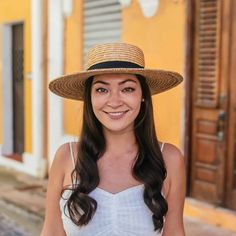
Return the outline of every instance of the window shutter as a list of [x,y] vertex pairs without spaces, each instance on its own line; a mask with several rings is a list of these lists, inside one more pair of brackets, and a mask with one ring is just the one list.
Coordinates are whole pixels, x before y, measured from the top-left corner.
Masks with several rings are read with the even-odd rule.
[[121,6],[118,0],[84,0],[84,33],[83,37],[84,41],[84,58],[87,53],[88,49],[92,46],[96,44],[111,42],[115,42],[120,41],[121,35]]
[[219,82],[220,78],[219,73],[219,65],[220,41],[219,43],[220,35],[220,20],[221,16],[220,7],[220,0],[200,0],[196,2],[196,14],[198,14],[196,25],[195,52],[197,52],[195,58],[195,77],[196,81],[195,92],[196,94],[195,99],[195,103],[197,106],[204,107],[214,108],[218,106]]

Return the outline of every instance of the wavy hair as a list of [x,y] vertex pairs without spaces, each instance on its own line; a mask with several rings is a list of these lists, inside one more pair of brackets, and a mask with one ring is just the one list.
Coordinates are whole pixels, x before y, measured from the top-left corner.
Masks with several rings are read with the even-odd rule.
[[[91,91],[93,76],[85,81],[83,120],[81,136],[78,145],[78,153],[75,168],[71,174],[72,184],[72,192],[66,204],[68,208],[69,216],[74,223],[78,226],[87,225],[95,213],[97,208],[97,204],[96,200],[89,196],[89,193],[95,189],[98,185],[100,180],[97,164],[97,160],[105,153],[106,145],[102,125],[95,116],[92,108],[91,99]],[[166,169],[165,165],[156,134],[153,116],[153,109],[151,96],[149,88],[144,77],[136,75],[140,83],[144,100],[141,104],[140,111],[134,122],[134,131],[138,147],[138,154],[132,169],[132,174],[134,178],[144,184],[144,191],[143,195],[144,201],[147,206],[153,214],[152,217],[155,231],[159,231],[163,228],[164,218],[168,210],[168,206],[166,201],[162,194],[162,189],[163,183],[166,177]],[[74,180],[79,178],[79,183]]]

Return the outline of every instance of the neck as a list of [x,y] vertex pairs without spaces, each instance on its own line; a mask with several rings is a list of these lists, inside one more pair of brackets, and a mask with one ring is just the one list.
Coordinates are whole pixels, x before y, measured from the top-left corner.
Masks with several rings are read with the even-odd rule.
[[132,131],[121,133],[119,133],[104,131],[104,133],[106,141],[106,152],[109,153],[118,154],[116,155],[133,152],[135,151],[136,153],[138,150],[138,148],[135,136],[133,129]]

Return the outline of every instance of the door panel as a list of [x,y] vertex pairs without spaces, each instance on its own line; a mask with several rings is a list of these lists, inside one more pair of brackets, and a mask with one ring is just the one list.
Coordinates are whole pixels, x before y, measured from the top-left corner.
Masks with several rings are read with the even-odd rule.
[[24,53],[23,48],[24,44],[23,39],[23,24],[12,25],[12,40],[13,38],[12,44],[13,72],[13,127],[14,141],[13,150],[15,154],[19,154],[21,155],[24,151],[24,85],[23,70],[24,72],[23,64],[24,66],[23,59],[23,55]]
[[221,29],[221,1],[217,0],[195,0],[195,18],[196,16],[195,25],[196,30],[195,41],[195,75],[198,79],[195,79],[195,97],[194,101],[196,106],[203,107],[216,108],[218,104],[219,82],[219,56],[220,52],[219,47],[220,43],[219,36]]

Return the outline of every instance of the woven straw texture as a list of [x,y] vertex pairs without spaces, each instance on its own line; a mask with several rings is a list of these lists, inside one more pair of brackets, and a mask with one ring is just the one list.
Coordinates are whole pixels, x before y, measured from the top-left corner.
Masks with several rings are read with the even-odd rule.
[[112,43],[108,44],[98,45],[90,49],[87,56],[86,70],[81,72],[76,73],[62,76],[50,82],[49,89],[54,93],[62,97],[72,99],[79,100],[83,100],[84,83],[86,79],[90,77],[95,75],[116,73],[139,74],[146,78],[146,81],[149,86],[152,95],[160,93],[170,89],[176,86],[181,83],[183,79],[181,75],[175,72],[161,70],[141,68],[117,68],[101,69],[87,70],[92,66],[102,62],[123,61],[127,62],[131,62],[143,67],[145,66],[145,62],[144,57],[142,50],[137,47],[136,46],[124,43]]
[[144,56],[144,55],[141,49],[133,45],[129,45],[122,43],[117,43],[115,44],[107,44],[97,45],[97,46],[90,49],[87,55],[87,62],[85,68],[88,69],[95,64],[107,61],[126,61],[135,63],[142,67],[145,67]]

